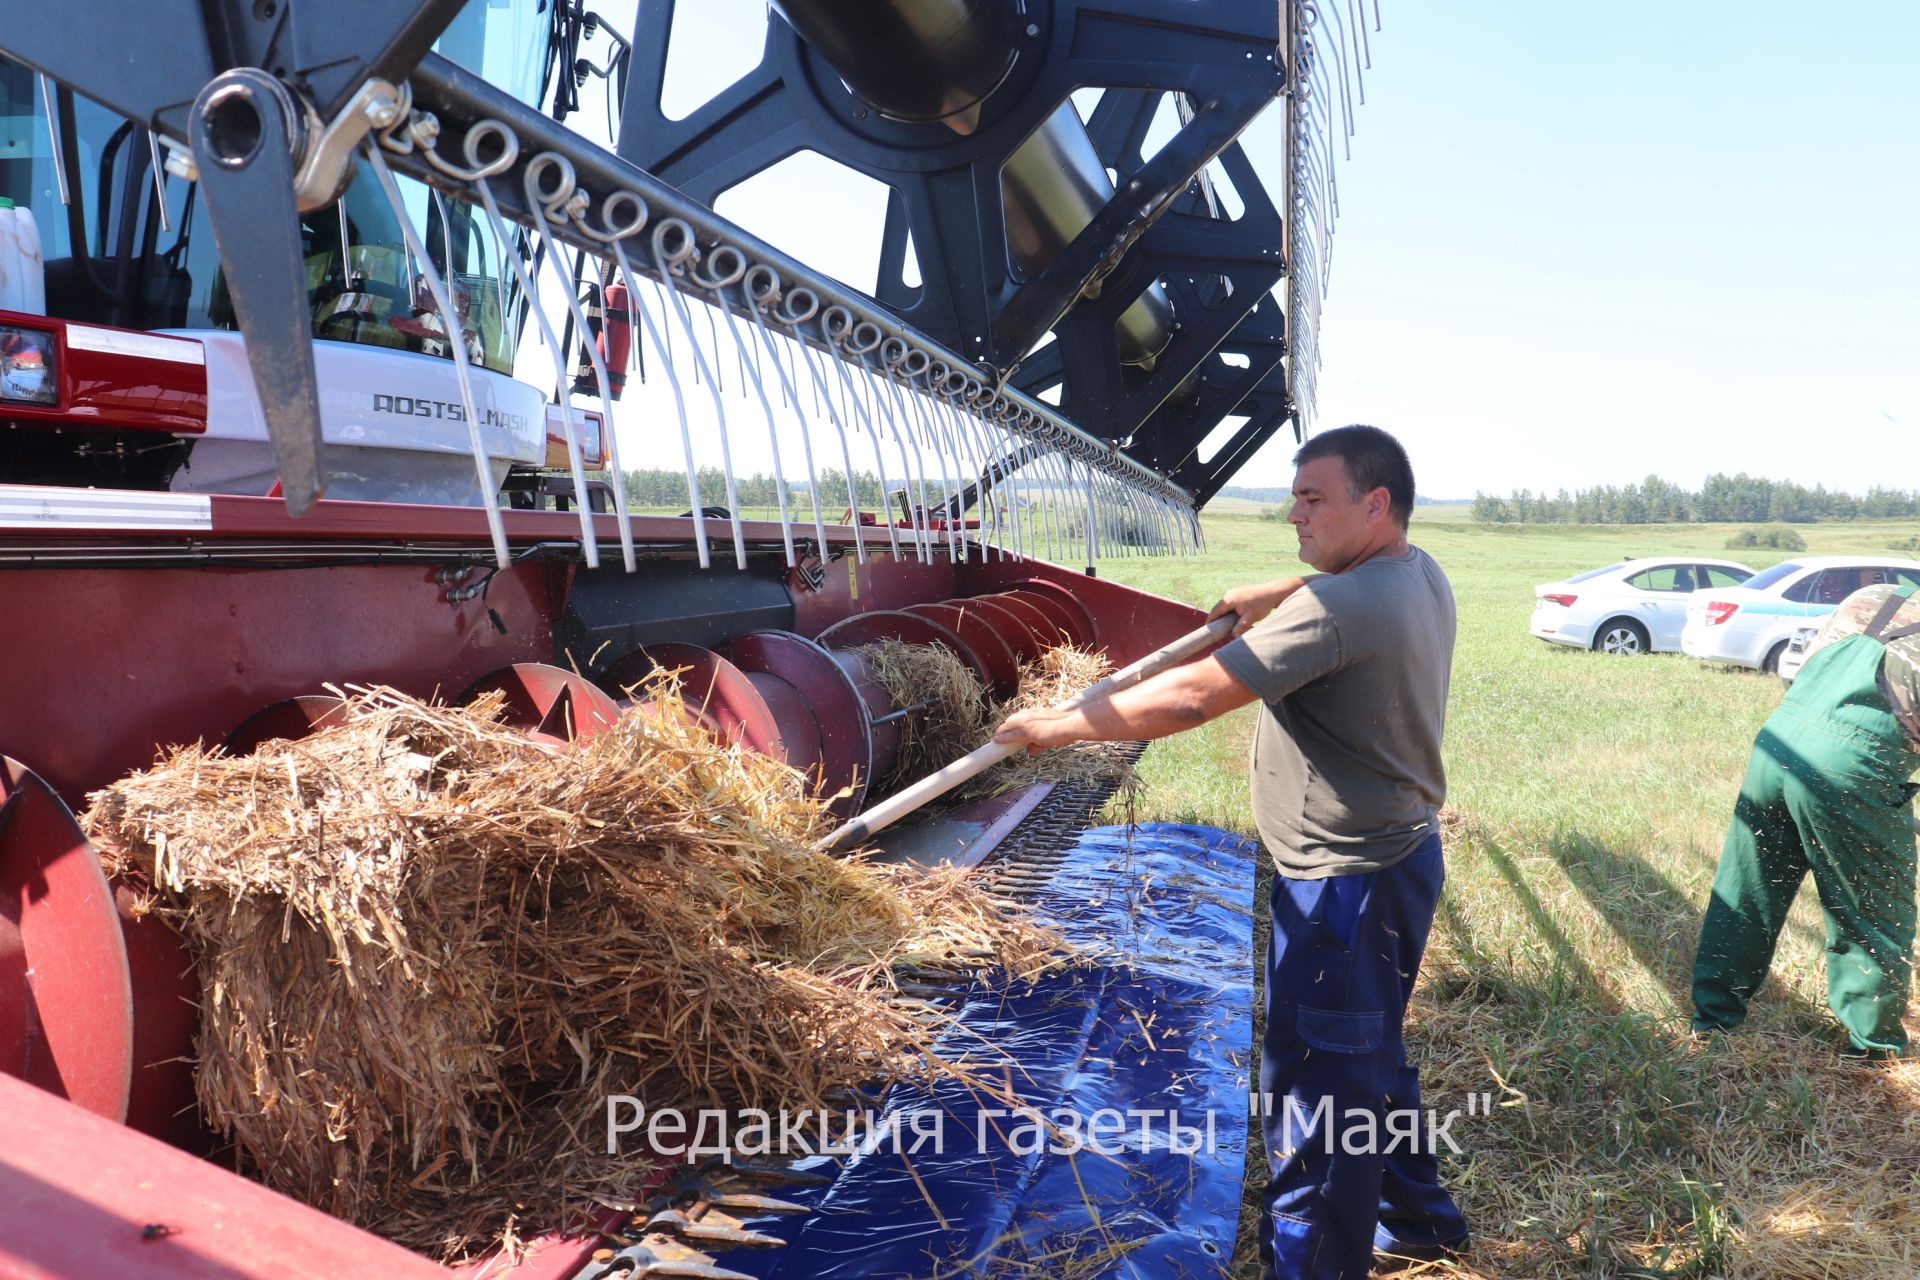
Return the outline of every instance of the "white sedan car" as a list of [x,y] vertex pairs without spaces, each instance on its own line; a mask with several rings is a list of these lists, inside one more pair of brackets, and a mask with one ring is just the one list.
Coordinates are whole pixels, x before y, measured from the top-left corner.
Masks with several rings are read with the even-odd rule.
[[1736,587],[1753,577],[1751,568],[1729,561],[1675,556],[1630,559],[1538,587],[1529,633],[1543,641],[1619,655],[1679,650],[1690,592],[1707,588]]
[[1775,673],[1797,631],[1818,624],[1855,590],[1885,583],[1920,586],[1920,561],[1879,555],[1799,557],[1769,568],[1736,588],[1696,592],[1689,602],[1681,647],[1689,656]]

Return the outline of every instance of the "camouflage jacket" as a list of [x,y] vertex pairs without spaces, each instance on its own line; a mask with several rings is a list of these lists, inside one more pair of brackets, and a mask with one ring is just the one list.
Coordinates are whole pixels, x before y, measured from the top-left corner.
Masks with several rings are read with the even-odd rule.
[[[1912,635],[1888,644],[1880,675],[1880,685],[1907,736],[1910,748],[1920,753],[1920,635]],[[1901,588],[1889,585],[1862,588],[1846,598],[1831,614],[1807,649],[1807,656],[1840,639],[1864,632],[1888,597]],[[1888,630],[1920,623],[1920,593],[1915,593],[1888,624]]]

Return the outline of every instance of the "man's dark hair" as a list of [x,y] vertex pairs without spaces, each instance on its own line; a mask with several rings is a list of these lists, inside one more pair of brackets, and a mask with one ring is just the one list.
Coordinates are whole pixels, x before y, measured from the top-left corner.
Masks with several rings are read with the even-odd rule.
[[1404,530],[1409,524],[1415,499],[1415,481],[1408,456],[1402,445],[1390,433],[1371,425],[1348,425],[1318,434],[1307,440],[1293,457],[1295,467],[1323,457],[1340,457],[1350,481],[1350,497],[1357,502],[1376,488],[1385,488],[1389,493],[1391,513]]

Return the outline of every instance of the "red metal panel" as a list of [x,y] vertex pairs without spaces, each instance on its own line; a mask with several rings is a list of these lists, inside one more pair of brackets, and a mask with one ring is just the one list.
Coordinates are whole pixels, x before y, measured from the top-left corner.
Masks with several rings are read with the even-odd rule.
[[[77,809],[88,791],[153,762],[155,745],[203,739],[216,743],[266,704],[321,691],[324,683],[385,683],[415,695],[452,697],[482,675],[514,661],[548,661],[564,566],[529,562],[500,573],[484,601],[449,604],[429,565],[366,565],[288,569],[0,569],[0,592],[8,617],[8,674],[0,682],[0,748],[37,770]],[[504,636],[488,621],[487,605],[499,613],[508,630]]]
[[[0,323],[51,334],[60,401],[46,406],[7,400],[0,412],[24,425],[55,427],[142,429],[195,434],[205,431],[208,409],[207,377],[199,342],[162,335],[76,324],[54,318],[0,311]],[[163,352],[161,359],[142,352]]]
[[1033,561],[996,561],[962,566],[960,594],[979,595],[1017,587],[1024,578],[1050,581],[1072,594],[1094,620],[1110,661],[1116,666],[1128,665],[1204,623],[1205,612],[1176,601],[1049,564]]
[[0,1113],[8,1118],[6,1142],[0,1146],[0,1275],[12,1280],[68,1280],[80,1276],[138,1276],[146,1280],[340,1280],[344,1277],[379,1277],[383,1280],[447,1280],[453,1273],[408,1251],[10,1077],[0,1076]]
[[134,1017],[126,951],[112,893],[95,854],[66,807],[42,779],[16,761],[0,755],[0,977],[9,988],[0,993],[0,1068],[117,1122],[126,1119],[133,1062]]

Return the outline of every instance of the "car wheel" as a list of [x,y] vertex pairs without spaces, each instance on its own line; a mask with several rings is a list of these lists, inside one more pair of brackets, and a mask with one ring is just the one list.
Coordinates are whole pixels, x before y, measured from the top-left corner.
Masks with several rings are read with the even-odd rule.
[[1771,648],[1765,657],[1761,666],[1761,671],[1766,674],[1778,674],[1780,659],[1788,647],[1788,641],[1781,641]]
[[1592,647],[1595,651],[1617,656],[1636,656],[1650,651],[1650,638],[1648,632],[1640,623],[1628,618],[1613,618],[1602,624],[1596,631]]

